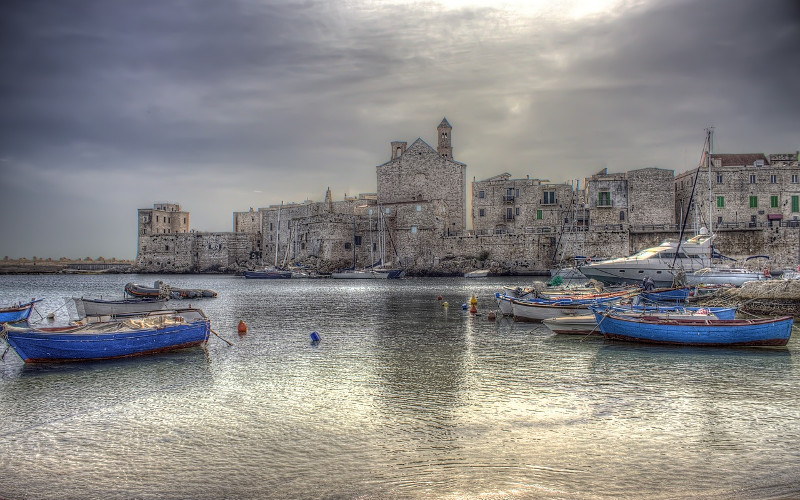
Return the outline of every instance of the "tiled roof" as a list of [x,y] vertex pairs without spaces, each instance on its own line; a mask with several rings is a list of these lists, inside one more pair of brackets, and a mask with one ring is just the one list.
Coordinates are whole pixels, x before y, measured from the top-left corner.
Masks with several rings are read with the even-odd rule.
[[757,160],[762,160],[765,165],[769,165],[769,160],[763,153],[751,154],[712,154],[711,157],[713,160],[720,159],[723,166],[753,166]]

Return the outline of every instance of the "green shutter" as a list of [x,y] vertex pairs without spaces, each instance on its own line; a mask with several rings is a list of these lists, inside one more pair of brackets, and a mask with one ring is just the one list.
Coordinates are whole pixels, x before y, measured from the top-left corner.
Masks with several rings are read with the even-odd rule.
[[750,202],[749,206],[751,207],[749,208],[757,208],[758,206],[758,197],[756,196],[750,196],[749,198]]
[[542,210],[537,210],[537,219],[540,220],[543,218]]
[[778,196],[771,196],[771,208],[777,208],[779,205]]
[[796,195],[792,195],[792,212],[800,212],[800,196]]
[[717,207],[720,208],[724,208],[724,196],[718,196],[717,199]]

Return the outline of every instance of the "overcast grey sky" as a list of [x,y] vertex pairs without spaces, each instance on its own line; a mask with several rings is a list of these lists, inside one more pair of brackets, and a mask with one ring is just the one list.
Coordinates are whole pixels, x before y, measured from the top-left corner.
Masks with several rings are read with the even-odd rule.
[[328,186],[337,200],[346,194],[376,191],[375,167],[390,158],[390,141],[424,139],[435,148],[437,124],[446,116],[453,127],[454,158],[467,164],[468,181],[507,172],[560,182],[591,175],[602,168],[617,171],[654,166],[682,172],[697,165],[707,126],[714,125],[716,152],[793,152],[800,148],[800,3],[795,0],[601,0],[529,1],[229,0],[5,0],[0,8],[0,165],[2,180],[2,257],[135,257],[137,210],[163,201],[178,202],[192,214],[192,228],[204,231],[231,231],[233,212],[285,201],[322,200]]

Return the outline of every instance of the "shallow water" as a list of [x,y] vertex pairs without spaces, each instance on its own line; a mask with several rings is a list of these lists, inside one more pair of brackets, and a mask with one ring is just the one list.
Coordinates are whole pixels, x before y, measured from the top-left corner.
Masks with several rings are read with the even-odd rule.
[[[128,280],[148,285],[159,278],[174,286],[215,289],[220,297],[190,302],[205,309],[217,333],[235,344],[229,346],[212,335],[208,346],[155,356],[93,363],[26,365],[10,350],[0,364],[0,498],[531,498],[795,498],[800,496],[800,369],[792,362],[800,341],[794,336],[786,348],[688,348],[609,343],[601,339],[554,335],[542,326],[487,319],[495,291],[505,284],[526,284],[526,279],[282,280],[247,280],[230,276],[0,276],[0,305],[34,297],[46,299],[38,308],[43,316],[54,310],[60,323],[67,319],[63,296],[119,298]],[[480,315],[471,315],[460,307],[475,294]],[[240,319],[250,327],[245,337],[235,333]],[[317,330],[323,340],[314,346],[308,334]]]

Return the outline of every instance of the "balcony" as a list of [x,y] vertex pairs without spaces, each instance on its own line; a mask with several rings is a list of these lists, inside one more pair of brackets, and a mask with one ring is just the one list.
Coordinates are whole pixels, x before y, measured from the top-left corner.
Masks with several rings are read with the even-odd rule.
[[515,200],[515,196],[506,194],[503,197],[504,202],[509,203],[513,203]]

